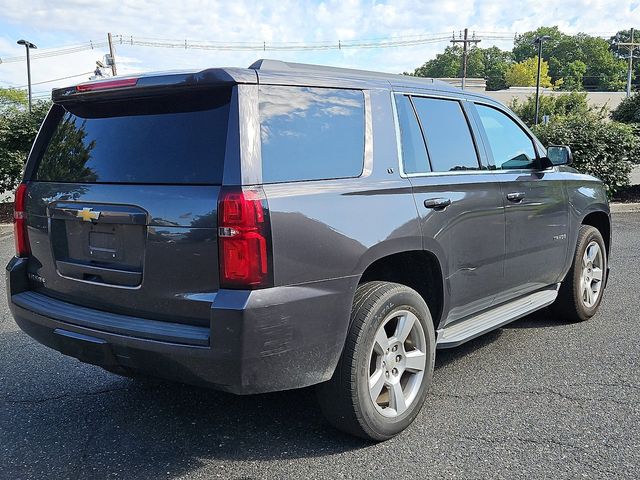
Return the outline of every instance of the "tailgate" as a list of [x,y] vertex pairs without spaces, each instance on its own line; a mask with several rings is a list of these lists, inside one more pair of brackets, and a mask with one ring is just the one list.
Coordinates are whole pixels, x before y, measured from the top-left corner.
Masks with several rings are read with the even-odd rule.
[[186,94],[91,104],[54,106],[47,121],[55,125],[48,134],[45,127],[41,135],[50,135],[48,146],[34,168],[28,186],[27,209],[29,242],[32,254],[28,266],[31,288],[60,300],[96,309],[138,317],[204,326],[209,324],[210,307],[218,287],[217,205],[223,171],[230,94],[214,90],[191,95]]

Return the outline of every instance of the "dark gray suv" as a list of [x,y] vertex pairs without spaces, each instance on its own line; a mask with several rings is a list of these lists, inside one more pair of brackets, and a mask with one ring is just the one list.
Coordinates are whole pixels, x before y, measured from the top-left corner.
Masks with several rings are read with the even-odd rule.
[[603,183],[568,167],[572,156],[567,146],[544,147],[507,108],[485,96],[464,92],[434,80],[263,60],[246,69],[223,68],[105,80],[53,91],[53,105],[33,146],[16,196],[15,219],[16,254],[7,267],[9,305],[19,326],[38,341],[65,354],[124,375],[151,375],[246,394],[298,388],[317,384],[320,405],[330,422],[346,432],[376,440],[388,439],[408,426],[422,408],[432,376],[436,349],[453,347],[541,308],[551,306],[558,316],[575,322],[592,317],[599,306],[607,277],[611,222]]

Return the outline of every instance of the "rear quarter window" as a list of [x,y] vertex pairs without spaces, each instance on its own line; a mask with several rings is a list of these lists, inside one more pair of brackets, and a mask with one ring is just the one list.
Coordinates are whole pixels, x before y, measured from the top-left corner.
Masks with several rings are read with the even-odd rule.
[[268,183],[355,177],[362,173],[364,157],[365,118],[363,92],[356,90],[278,86],[260,86],[259,91],[259,107],[260,115],[263,182]]
[[33,179],[39,181],[87,183],[180,184],[221,184],[223,169],[231,93],[228,88],[197,93],[83,104],[57,105],[50,111],[56,124],[45,151],[36,168]]

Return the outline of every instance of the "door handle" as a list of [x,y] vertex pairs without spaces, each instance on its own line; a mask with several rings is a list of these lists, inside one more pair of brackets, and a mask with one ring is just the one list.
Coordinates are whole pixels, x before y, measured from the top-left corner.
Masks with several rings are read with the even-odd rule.
[[525,192],[512,192],[507,194],[507,199],[512,202],[517,203],[517,202],[521,202],[525,196]]
[[433,198],[431,199],[427,199],[424,201],[424,205],[426,208],[439,210],[447,207],[453,202],[448,198]]

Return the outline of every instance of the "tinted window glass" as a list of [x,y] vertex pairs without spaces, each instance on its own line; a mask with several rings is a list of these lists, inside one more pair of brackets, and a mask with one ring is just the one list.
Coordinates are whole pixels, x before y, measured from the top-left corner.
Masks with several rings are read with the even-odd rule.
[[404,173],[420,173],[429,172],[430,168],[424,141],[416,116],[408,96],[396,96],[396,103],[398,115],[401,139]]
[[481,105],[476,105],[480,118],[488,139],[496,169],[511,169],[534,168],[536,155],[532,141],[526,133],[513,120],[503,113],[496,109]]
[[433,171],[446,172],[444,171],[471,170],[478,169],[479,165],[477,155],[467,120],[458,101],[416,97],[412,97],[426,140],[427,148]]
[[187,96],[177,96],[79,105],[56,109],[52,114],[59,116],[59,121],[35,174],[35,180],[46,181],[90,183],[188,183],[219,184],[222,176],[229,108],[230,91],[226,90]]
[[364,153],[364,100],[362,91],[299,87],[265,86],[259,89],[262,153],[263,182],[268,183],[307,180],[356,177],[362,173]]

